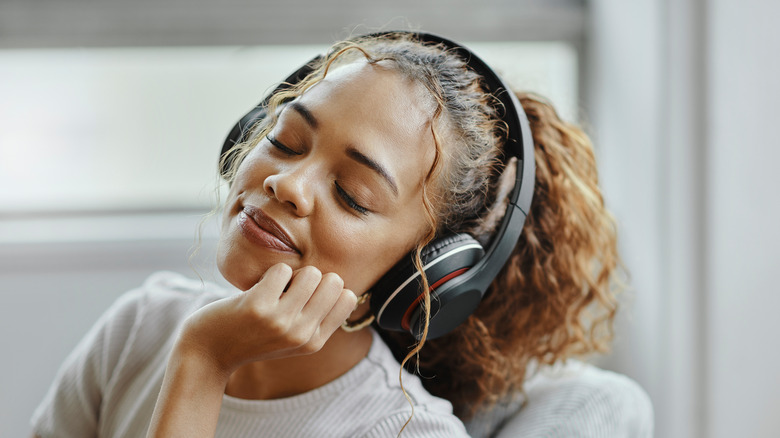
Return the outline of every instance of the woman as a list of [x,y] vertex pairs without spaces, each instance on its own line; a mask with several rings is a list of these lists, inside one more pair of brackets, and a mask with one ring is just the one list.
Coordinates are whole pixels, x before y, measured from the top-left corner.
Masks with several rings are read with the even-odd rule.
[[[613,222],[600,196],[591,146],[582,132],[562,122],[548,105],[528,95],[518,95],[531,122],[536,164],[534,202],[513,252],[474,313],[450,334],[426,342],[432,307],[426,275],[422,275],[418,336],[384,332],[366,326],[377,312],[366,292],[378,289],[388,271],[411,254],[418,271],[426,245],[442,233],[466,233],[487,244],[507,208],[505,188],[516,178],[513,161],[502,162],[506,130],[496,96],[484,92],[484,78],[472,71],[453,49],[418,41],[412,33],[388,33],[340,43],[312,67],[314,72],[292,87],[278,89],[271,98],[265,116],[225,159],[225,176],[231,187],[223,208],[218,265],[223,276],[242,293],[233,293],[170,275],[153,276],[144,287],[123,297],[101,320],[69,358],[34,420],[39,436],[140,436],[384,436],[403,432],[407,436],[467,436],[462,422],[521,391],[528,366],[604,349],[616,307],[611,286],[618,263]],[[425,378],[404,373],[393,355]]]

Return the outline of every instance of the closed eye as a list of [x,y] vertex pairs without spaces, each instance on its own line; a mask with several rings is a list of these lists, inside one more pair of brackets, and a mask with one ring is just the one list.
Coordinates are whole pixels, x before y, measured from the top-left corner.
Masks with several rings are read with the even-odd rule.
[[370,211],[368,209],[358,204],[338,183],[334,181],[335,186],[339,196],[340,196],[347,206],[359,213],[363,215],[367,215]]
[[290,155],[301,155],[301,153],[294,150],[286,146],[280,142],[274,137],[270,136],[272,135],[267,133],[266,138],[269,142],[283,153]]

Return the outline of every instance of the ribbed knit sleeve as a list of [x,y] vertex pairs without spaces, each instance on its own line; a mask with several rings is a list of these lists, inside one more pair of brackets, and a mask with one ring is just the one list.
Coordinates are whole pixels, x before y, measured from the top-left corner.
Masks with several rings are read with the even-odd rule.
[[41,437],[83,438],[97,436],[97,427],[103,395],[103,390],[111,377],[121,355],[124,343],[136,323],[143,295],[139,292],[135,293],[131,292],[123,295],[102,315],[61,366],[49,391],[33,415],[32,422],[35,434]]

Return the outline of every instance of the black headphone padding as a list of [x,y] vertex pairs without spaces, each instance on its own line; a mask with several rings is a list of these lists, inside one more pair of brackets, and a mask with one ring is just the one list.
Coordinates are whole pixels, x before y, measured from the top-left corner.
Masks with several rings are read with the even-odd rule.
[[[423,297],[420,292],[422,286],[421,277],[414,263],[413,253],[402,259],[381,278],[371,290],[371,308],[380,327],[391,330],[407,331],[418,322],[411,318]],[[485,252],[481,245],[472,236],[462,233],[436,238],[422,250],[420,258],[432,292],[431,311],[431,326],[430,331],[434,331],[438,318],[434,318],[445,305],[434,291],[453,277],[461,274],[473,266],[483,257]]]

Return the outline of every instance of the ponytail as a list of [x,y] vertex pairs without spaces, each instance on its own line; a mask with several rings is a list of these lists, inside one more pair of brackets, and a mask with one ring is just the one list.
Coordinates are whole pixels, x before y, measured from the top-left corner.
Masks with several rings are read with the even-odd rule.
[[[453,332],[441,338],[429,340],[420,352],[419,371],[429,392],[452,401],[457,416],[467,421],[477,412],[523,389],[523,383],[530,364],[550,364],[570,357],[608,351],[612,336],[612,324],[617,308],[616,294],[621,287],[622,267],[617,250],[615,219],[606,209],[599,186],[593,147],[589,139],[580,128],[561,120],[551,105],[536,95],[518,92],[518,97],[529,119],[535,146],[536,180],[533,202],[521,236],[510,259],[492,284],[476,312]],[[405,334],[383,333],[384,338],[399,359],[403,358],[414,340]],[[473,228],[472,233],[483,233],[482,229]]]

